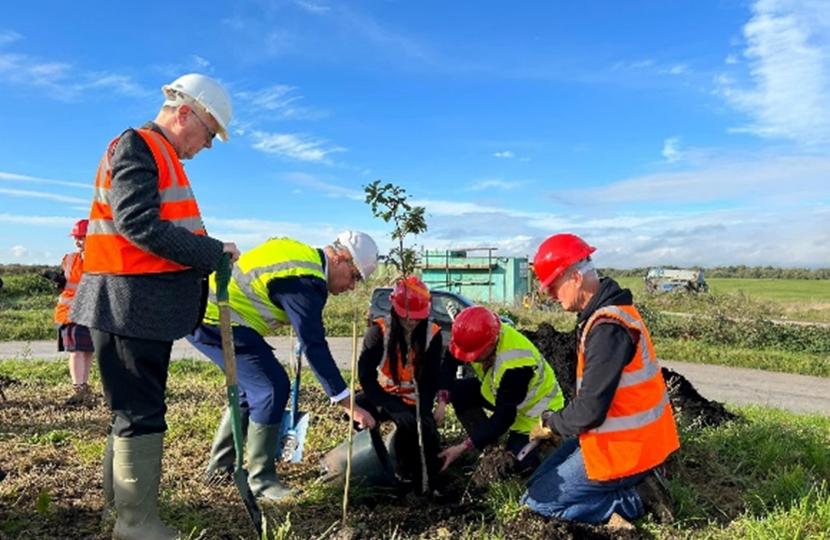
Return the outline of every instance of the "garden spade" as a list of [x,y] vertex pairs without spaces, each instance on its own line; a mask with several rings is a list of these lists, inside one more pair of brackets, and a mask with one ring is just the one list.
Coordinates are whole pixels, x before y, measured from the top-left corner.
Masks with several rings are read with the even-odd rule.
[[227,391],[231,415],[236,461],[233,477],[237,489],[240,494],[246,509],[257,532],[257,537],[262,538],[262,513],[249,486],[246,472],[243,468],[243,440],[241,414],[239,399],[238,380],[231,323],[228,287],[231,275],[230,262],[230,254],[224,254],[216,273],[217,300],[220,316],[220,329],[225,370]]
[[280,439],[281,449],[279,454],[283,462],[297,463],[302,460],[303,450],[309,423],[309,416],[307,412],[298,412],[298,403],[301,373],[301,368],[303,349],[299,342],[294,350],[296,366],[295,377],[292,386],[290,409],[284,412]]

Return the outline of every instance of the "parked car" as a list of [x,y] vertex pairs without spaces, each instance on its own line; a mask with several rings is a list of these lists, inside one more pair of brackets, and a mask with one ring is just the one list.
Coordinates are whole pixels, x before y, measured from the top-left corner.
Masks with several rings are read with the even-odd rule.
[[[460,294],[442,290],[430,290],[432,297],[430,318],[441,327],[443,346],[446,351],[450,341],[453,318],[463,309],[477,304]],[[390,295],[393,289],[392,287],[380,287],[373,290],[367,317],[367,325],[377,318],[386,316],[392,309]],[[502,323],[515,326],[514,322],[507,317],[500,316]]]

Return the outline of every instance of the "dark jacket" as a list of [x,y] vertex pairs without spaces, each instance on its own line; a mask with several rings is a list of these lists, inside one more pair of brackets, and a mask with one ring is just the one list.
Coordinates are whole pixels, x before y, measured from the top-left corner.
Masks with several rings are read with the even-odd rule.
[[[276,306],[285,311],[298,336],[309,364],[322,386],[328,397],[333,398],[343,393],[347,387],[331,353],[323,323],[323,310],[327,301],[328,293],[326,281],[316,276],[292,276],[271,279],[267,284],[269,299]],[[328,263],[324,252],[320,250],[324,272]]]
[[[502,377],[499,386],[496,390],[496,395],[494,411],[487,421],[478,427],[474,433],[469,434],[471,440],[476,449],[481,450],[490,445],[496,443],[500,436],[508,432],[511,425],[515,422],[518,411],[518,407],[527,396],[529,385],[534,375],[535,367],[526,366],[507,370]],[[457,368],[463,363],[447,352],[442,364],[440,389],[451,393],[454,384]],[[482,403],[485,398],[481,397]]]
[[[358,375],[362,390],[374,406],[392,412],[401,412],[408,407],[400,397],[386,392],[377,380],[379,367],[384,355],[384,335],[379,325],[373,323],[364,334],[363,346],[358,363]],[[422,363],[419,369],[418,385],[422,414],[431,414],[436,392],[437,394],[442,351],[442,337],[440,331],[432,339],[421,361]],[[408,358],[406,344],[402,342],[400,346],[404,358]],[[432,330],[428,326],[427,333]]]
[[[601,319],[594,324],[588,335],[585,348],[585,358],[582,385],[574,399],[558,412],[554,412],[548,419],[548,425],[558,433],[565,436],[574,436],[601,425],[605,419],[617,388],[623,369],[634,357],[636,351],[635,344],[639,336],[633,336],[629,330],[612,319]],[[613,279],[603,278],[600,282],[600,288],[577,318],[577,344],[582,338],[582,329],[589,318],[601,307],[616,305],[620,306],[633,304],[633,298],[630,290],[621,288]]]
[[[207,293],[206,277],[218,266],[223,250],[223,242],[209,237],[197,235],[160,218],[160,198],[158,190],[158,170],[148,145],[135,130],[129,129],[121,135],[111,158],[112,184],[109,193],[114,225],[120,234],[142,249],[190,268],[184,271],[135,275],[94,274],[84,272],[69,316],[74,322],[109,333],[136,338],[164,341],[173,341],[191,332],[202,319]],[[163,134],[162,130],[151,122],[142,127]]]

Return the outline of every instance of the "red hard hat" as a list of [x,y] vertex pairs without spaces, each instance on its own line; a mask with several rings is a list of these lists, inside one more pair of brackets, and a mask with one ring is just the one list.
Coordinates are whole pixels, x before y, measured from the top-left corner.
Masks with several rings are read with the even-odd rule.
[[452,326],[452,334],[449,349],[452,355],[459,360],[466,362],[475,362],[486,349],[497,341],[501,326],[501,321],[493,312],[482,306],[470,306],[461,311],[455,319]]
[[88,228],[89,220],[87,219],[80,219],[73,227],[70,236],[77,238],[82,238],[86,236]]
[[533,264],[534,270],[540,281],[540,291],[546,290],[548,286],[568,268],[575,263],[587,257],[595,251],[594,247],[590,246],[577,236],[565,233],[554,235],[546,239],[540,246],[534,258]]
[[427,287],[421,280],[414,276],[410,276],[405,279],[399,280],[394,290],[390,296],[392,305],[398,315],[402,318],[407,318],[407,306],[409,319],[424,319],[429,316],[431,305],[431,295]]

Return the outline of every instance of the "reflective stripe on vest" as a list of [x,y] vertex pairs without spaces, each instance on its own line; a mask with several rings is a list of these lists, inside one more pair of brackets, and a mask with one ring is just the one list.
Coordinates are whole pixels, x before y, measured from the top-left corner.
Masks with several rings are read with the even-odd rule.
[[58,301],[54,315],[54,323],[62,325],[70,323],[69,313],[79,283],[83,273],[83,256],[78,252],[66,254],[62,262],[62,269],[66,279],[66,283]]
[[[382,388],[388,393],[398,395],[405,402],[411,405],[416,405],[417,395],[414,380],[413,368],[415,361],[413,347],[409,351],[409,362],[404,366],[399,349],[395,368],[398,375],[398,384],[392,376],[392,366],[388,354],[389,341],[391,332],[387,330],[391,327],[391,316],[379,318],[373,321],[380,326],[383,337],[383,357],[377,369],[378,375],[377,379]],[[425,333],[425,339],[422,352],[426,353],[433,339],[440,331],[440,327],[436,324],[429,322],[431,332]]]
[[[110,144],[98,166],[85,248],[85,271],[92,273],[117,274],[146,274],[186,270],[187,267],[148,252],[129,241],[116,230],[109,199],[112,182],[111,157],[120,138],[116,138]],[[148,129],[135,130],[148,145],[158,170],[159,214],[162,220],[201,236],[206,234],[201,215],[188,179],[172,145],[160,134]]]
[[527,434],[545,410],[560,410],[564,405],[564,395],[559,386],[552,368],[528,339],[517,330],[504,324],[501,329],[494,364],[485,372],[480,363],[474,362],[472,366],[482,384],[481,389],[482,396],[491,404],[495,406],[496,397],[501,380],[507,370],[528,366],[534,368],[534,375],[529,385],[525,399],[517,406],[517,416],[510,430]]
[[667,456],[680,446],[669,398],[649,333],[639,313],[634,306],[607,306],[597,310],[586,322],[578,347],[577,372],[577,393],[582,385],[582,377],[585,366],[585,349],[588,337],[595,323],[604,318],[609,318],[637,333],[639,337],[634,357],[625,367],[605,419],[601,425],[580,435],[580,444],[589,480],[607,480],[620,478],[648,470],[664,462]]
[[[317,249],[288,238],[273,238],[243,254],[233,267],[231,280],[228,287],[231,322],[238,325],[251,327],[259,333],[265,335],[283,325],[290,323],[286,312],[272,303],[268,295],[268,282],[277,278],[311,276],[326,280],[320,254]],[[219,324],[219,315],[216,294],[215,273],[210,276],[210,287],[206,312],[204,321],[209,324]]]

